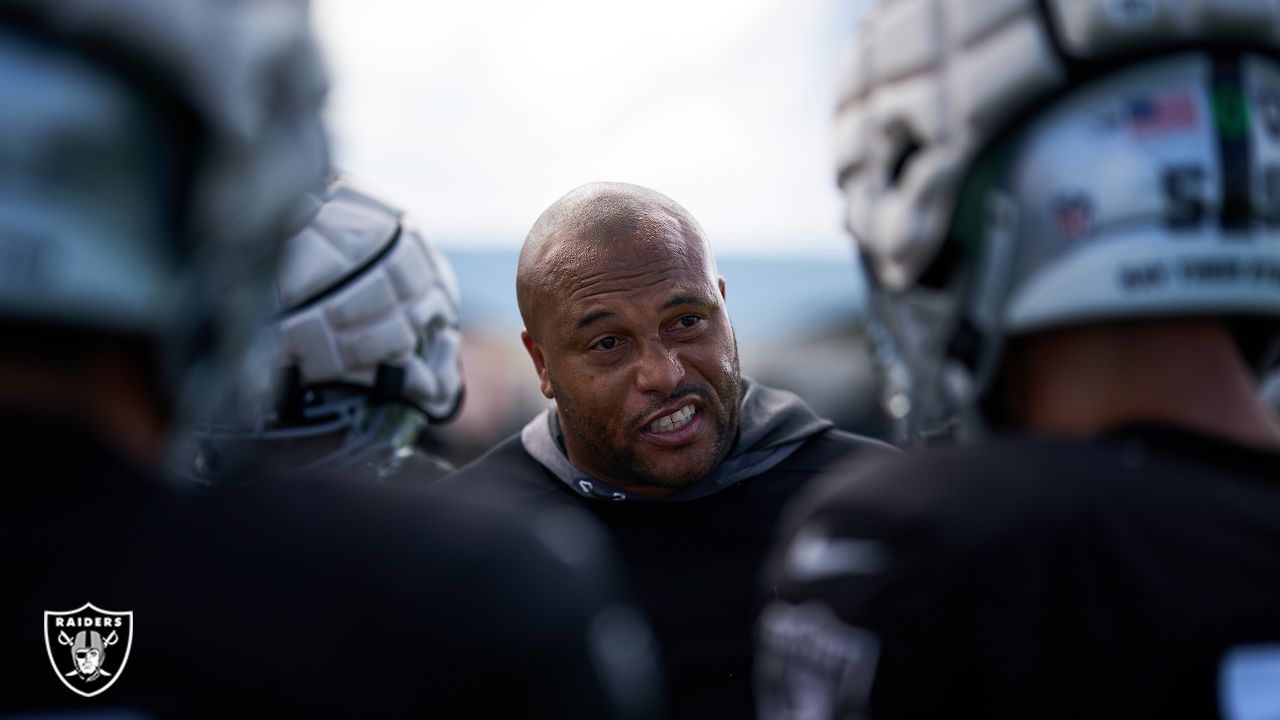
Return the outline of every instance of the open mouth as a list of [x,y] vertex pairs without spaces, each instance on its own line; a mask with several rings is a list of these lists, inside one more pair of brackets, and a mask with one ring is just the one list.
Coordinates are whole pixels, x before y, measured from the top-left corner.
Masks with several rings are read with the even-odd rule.
[[687,426],[692,420],[696,412],[695,408],[693,404],[689,404],[680,409],[675,412],[657,419],[651,423],[648,427],[649,432],[660,433],[671,432]]
[[690,403],[667,415],[657,418],[644,427],[641,438],[645,441],[663,448],[673,449],[683,447],[695,441],[701,432],[705,423],[705,414],[697,404]]

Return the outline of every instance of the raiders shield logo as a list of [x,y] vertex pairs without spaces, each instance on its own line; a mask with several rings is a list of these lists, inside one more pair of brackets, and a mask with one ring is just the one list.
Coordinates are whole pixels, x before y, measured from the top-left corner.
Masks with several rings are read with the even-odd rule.
[[47,652],[51,663],[60,680],[72,691],[85,697],[92,697],[103,693],[118,679],[129,657],[133,626],[133,613],[105,611],[87,603],[78,609],[69,611],[44,611],[44,628]]

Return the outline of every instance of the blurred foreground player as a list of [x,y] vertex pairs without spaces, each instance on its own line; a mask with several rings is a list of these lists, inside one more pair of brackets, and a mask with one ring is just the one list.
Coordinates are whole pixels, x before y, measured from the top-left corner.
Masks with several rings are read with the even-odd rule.
[[464,387],[458,361],[462,338],[458,325],[459,290],[451,266],[406,214],[370,195],[346,178],[338,178],[315,201],[302,228],[287,240],[276,279],[276,314],[249,351],[231,404],[199,434],[201,448],[196,474],[212,479],[234,468],[219,468],[221,456],[254,459],[255,466],[279,474],[318,473],[386,484],[424,484],[453,470],[450,465],[416,447],[425,425],[449,421],[461,405]]
[[826,484],[797,505],[767,588],[773,602],[762,617],[758,684],[763,717],[1274,717],[1280,702],[1280,435],[1274,414],[1260,400],[1254,368],[1266,366],[1280,305],[1280,10],[1269,2],[999,2],[889,0],[872,9],[860,33],[840,112],[841,176],[852,228],[873,285],[888,408],[915,442],[984,438],[976,445],[933,450]]
[[602,553],[591,526],[568,512],[523,523],[505,514],[388,490],[316,483],[263,486],[197,497],[160,477],[172,430],[233,360],[235,342],[256,327],[288,216],[305,190],[319,191],[326,162],[315,113],[322,88],[307,28],[306,5],[286,0],[36,0],[0,3],[0,314],[0,445],[4,462],[0,499],[0,633],[7,653],[0,688],[0,717],[132,711],[158,717],[304,716],[577,717],[642,715],[652,697],[645,630],[594,569]]

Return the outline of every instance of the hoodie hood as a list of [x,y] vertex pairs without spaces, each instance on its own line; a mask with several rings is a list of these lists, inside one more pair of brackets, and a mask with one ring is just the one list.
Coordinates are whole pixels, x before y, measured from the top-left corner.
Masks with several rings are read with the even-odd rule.
[[548,408],[526,425],[521,434],[522,445],[528,453],[574,492],[586,498],[613,501],[668,502],[690,500],[707,496],[771,469],[788,457],[808,439],[833,427],[831,422],[818,416],[793,393],[759,385],[743,377],[738,439],[727,457],[704,478],[663,498],[652,498],[623,490],[585,474],[571,464],[564,450],[563,435],[555,408]]

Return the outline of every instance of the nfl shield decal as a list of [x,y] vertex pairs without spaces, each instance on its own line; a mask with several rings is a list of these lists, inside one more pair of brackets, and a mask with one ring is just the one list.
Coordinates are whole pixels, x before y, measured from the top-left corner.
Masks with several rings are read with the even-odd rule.
[[133,611],[120,612],[104,610],[87,603],[78,609],[66,611],[44,611],[44,629],[47,652],[55,673],[70,690],[85,697],[93,697],[106,691],[118,679],[124,668],[130,654],[133,626]]

